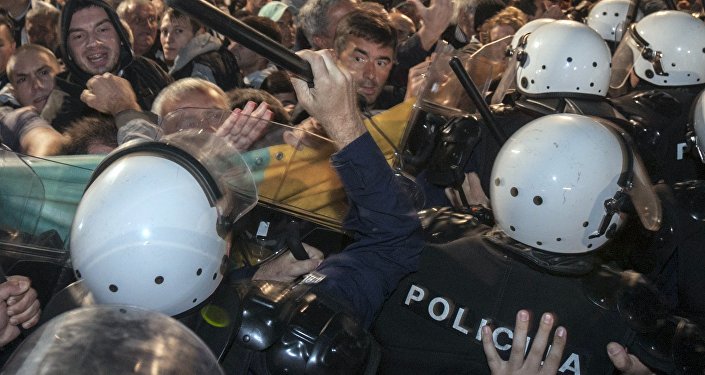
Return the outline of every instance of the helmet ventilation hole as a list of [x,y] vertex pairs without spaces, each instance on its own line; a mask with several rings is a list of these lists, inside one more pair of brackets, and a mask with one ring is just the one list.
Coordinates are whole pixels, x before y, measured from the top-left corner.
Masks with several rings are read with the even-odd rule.
[[499,178],[495,178],[494,182],[495,186],[500,186],[501,182],[501,179]]
[[671,63],[671,64],[672,67],[676,67],[676,64],[675,63]]
[[110,285],[109,286],[109,290],[114,293],[118,291],[118,287],[116,285],[112,284]]
[[533,199],[533,203],[538,206],[539,204],[540,206],[543,202],[543,200],[541,196],[535,196]]
[[217,273],[214,273],[213,276],[213,280],[216,280],[217,277]]
[[196,275],[199,276],[202,274],[202,268],[198,268],[196,272]]
[[590,224],[588,223],[590,222],[587,221],[583,222],[582,226],[585,227],[586,227]]
[[528,86],[528,79],[526,77],[522,77],[521,82],[522,89],[523,88],[527,88]]
[[607,12],[605,11],[603,11],[603,16],[607,16]]
[[597,62],[593,62],[592,65],[593,67],[597,67]]
[[559,242],[563,240],[559,237],[560,238],[556,238],[556,241]]
[[516,187],[512,187],[510,190],[510,194],[514,197],[518,196],[518,189]]
[[516,228],[514,226],[510,226],[510,230],[512,231],[516,231]]
[[81,279],[80,278],[82,277],[80,272],[77,268],[76,273],[77,278]]
[[195,298],[192,300],[192,304],[193,302],[194,304],[197,302],[197,298]]
[[590,85],[590,87],[594,87],[594,82],[591,82]]
[[541,241],[537,241],[536,244],[540,246],[542,245],[542,242]]
[[530,81],[532,85],[533,83],[534,85],[535,81],[533,79]]
[[569,63],[573,61],[572,57],[568,57],[567,59],[567,63],[568,61]]
[[576,87],[576,91],[579,91],[580,89],[580,87]]
[[588,244],[587,247],[588,249],[592,248],[593,245],[592,244]]
[[127,313],[127,310],[123,308],[121,308],[120,307],[119,312],[125,314]]
[[164,277],[160,276],[157,276],[154,281],[155,281],[156,285],[157,283],[158,285],[163,283],[164,281]]
[[542,70],[546,70],[546,65],[542,65]]
[[615,17],[619,17],[619,13],[615,12],[614,15]]

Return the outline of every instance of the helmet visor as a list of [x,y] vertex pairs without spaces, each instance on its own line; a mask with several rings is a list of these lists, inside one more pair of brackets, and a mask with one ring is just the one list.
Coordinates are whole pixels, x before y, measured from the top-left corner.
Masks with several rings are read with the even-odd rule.
[[205,167],[216,184],[221,195],[215,204],[221,216],[229,218],[229,222],[234,222],[252,209],[257,201],[257,189],[254,182],[254,178],[242,156],[234,146],[224,138],[209,131],[193,129],[186,129],[181,131],[163,136],[161,141],[175,146],[191,155]]
[[661,227],[662,213],[662,209],[661,202],[654,190],[646,168],[639,155],[635,152],[635,148],[629,136],[621,129],[615,125],[603,119],[598,119],[602,124],[611,128],[622,138],[625,149],[624,151],[627,159],[626,168],[619,185],[623,187],[622,191],[628,195],[635,210],[638,215],[643,226],[650,231],[656,231]]
[[610,80],[610,91],[620,92],[624,89],[627,82],[634,63],[634,49],[631,47],[637,45],[631,34],[631,32],[626,32],[613,55],[612,60],[612,66]]

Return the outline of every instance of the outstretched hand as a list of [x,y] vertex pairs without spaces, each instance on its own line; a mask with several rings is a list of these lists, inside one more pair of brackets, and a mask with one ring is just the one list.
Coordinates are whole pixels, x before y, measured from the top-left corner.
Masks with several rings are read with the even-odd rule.
[[453,10],[453,4],[451,0],[431,0],[428,7],[424,6],[420,0],[408,0],[408,2],[414,4],[418,14],[422,22],[422,25],[417,34],[419,35],[421,43],[423,49],[427,51],[436,43],[445,30],[449,25],[452,18]]
[[243,109],[235,109],[222,125],[217,129],[215,134],[223,137],[229,142],[239,151],[245,151],[249,149],[253,143],[260,139],[267,130],[267,125],[273,116],[273,112],[269,108],[267,103],[263,102],[258,105],[250,100]]
[[525,359],[524,355],[527,342],[527,333],[529,329],[530,313],[525,310],[520,310],[517,314],[510,357],[508,361],[502,361],[494,345],[492,338],[492,329],[488,326],[482,326],[482,342],[489,366],[493,375],[532,375],[536,374],[553,375],[557,372],[566,343],[567,331],[562,327],[558,327],[555,332],[551,348],[545,360],[542,358],[547,346],[550,333],[555,319],[551,313],[543,313],[537,335],[532,341],[531,349]]

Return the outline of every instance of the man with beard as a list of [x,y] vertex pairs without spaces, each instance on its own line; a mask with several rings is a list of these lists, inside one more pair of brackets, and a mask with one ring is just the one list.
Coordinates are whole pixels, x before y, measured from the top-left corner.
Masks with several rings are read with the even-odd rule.
[[101,0],[69,0],[63,10],[61,24],[62,50],[68,72],[65,80],[59,80],[57,84],[61,90],[68,94],[48,119],[57,130],[62,130],[73,120],[89,114],[92,110],[84,105],[80,100],[81,93],[87,88],[87,82],[91,77],[105,73],[112,73],[128,80],[137,95],[138,103],[142,109],[149,109],[155,97],[172,79],[154,62],[142,57],[134,56],[126,33],[116,13],[108,4]]

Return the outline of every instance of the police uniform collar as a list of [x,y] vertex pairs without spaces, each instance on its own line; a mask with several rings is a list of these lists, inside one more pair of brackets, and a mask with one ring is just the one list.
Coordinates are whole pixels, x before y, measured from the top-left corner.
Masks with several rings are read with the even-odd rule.
[[599,263],[593,251],[587,254],[571,255],[553,253],[537,249],[517,241],[513,239],[497,227],[495,227],[483,235],[484,240],[505,253],[512,255],[530,266],[552,274],[563,276],[580,276],[592,272]]

